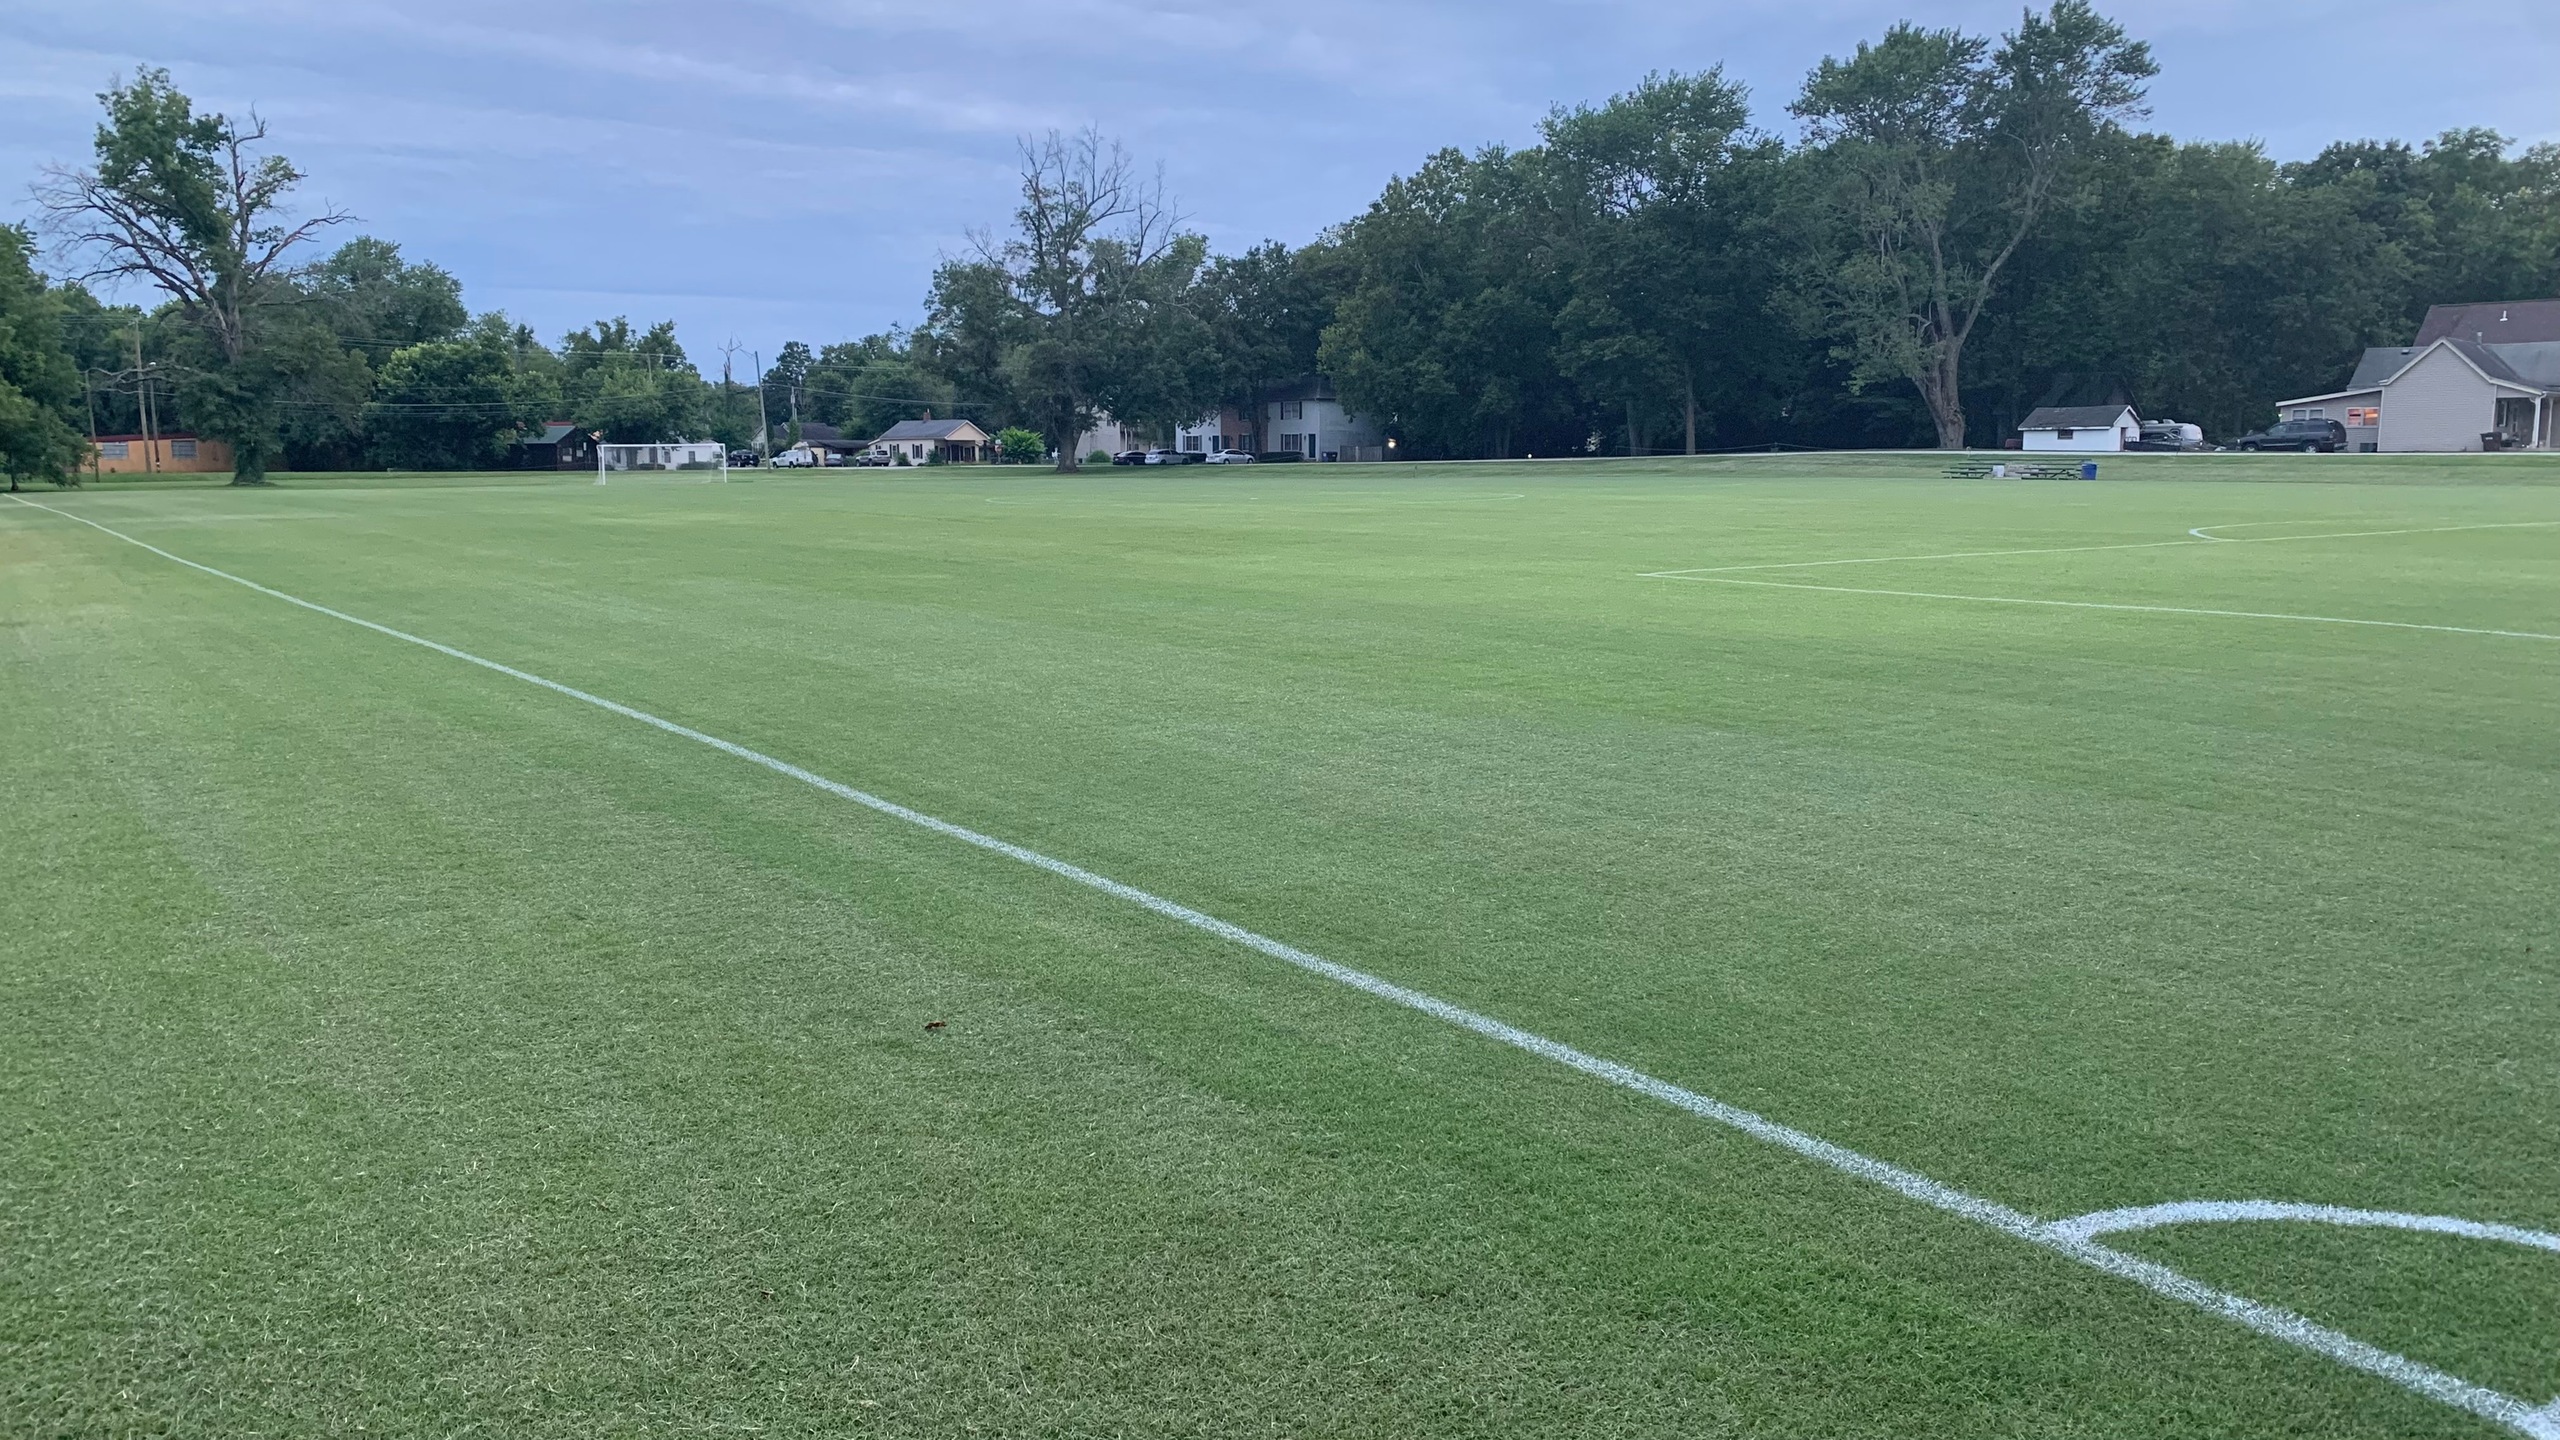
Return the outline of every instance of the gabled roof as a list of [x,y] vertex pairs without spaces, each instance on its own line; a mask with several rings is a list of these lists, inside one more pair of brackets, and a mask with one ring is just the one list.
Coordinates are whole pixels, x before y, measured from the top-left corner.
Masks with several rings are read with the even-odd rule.
[[2560,299],[2484,302],[2430,306],[2413,345],[2421,349],[2439,339],[2459,339],[2478,344],[2534,343],[2560,341]]
[[543,425],[539,433],[525,435],[524,444],[545,444],[556,445],[576,432],[577,427],[570,422],[550,421]]
[[986,440],[986,433],[966,419],[914,420],[897,422],[875,439],[873,444],[906,441]]
[[[2439,346],[2455,354],[2485,379],[2499,385],[2532,390],[2560,389],[2560,343],[2485,345],[2465,339],[2447,337],[2410,347],[2375,347],[2366,351],[2344,393],[2381,389],[2394,381]],[[2314,396],[2307,399],[2325,399],[2333,396]]]
[[2498,351],[2501,347],[2491,347],[2478,342],[2459,338],[2448,338],[2444,343],[2459,353],[2486,377],[2494,381],[2521,386],[2530,385],[2521,375],[2517,374]]
[[2057,406],[2041,407],[2031,412],[2016,428],[2020,430],[2104,429],[2113,427],[2132,410],[2132,406],[2119,404],[2091,406]]
[[2415,358],[2423,347],[2395,347],[2385,346],[2366,349],[2346,387],[2348,391],[2376,389],[2395,376]]

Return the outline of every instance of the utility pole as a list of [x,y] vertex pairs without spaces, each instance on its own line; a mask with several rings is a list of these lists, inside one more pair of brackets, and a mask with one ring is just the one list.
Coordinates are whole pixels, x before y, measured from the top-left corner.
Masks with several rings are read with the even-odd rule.
[[[733,336],[722,348],[723,357],[721,414],[724,422],[728,417],[734,397],[733,369],[734,353],[740,346]],[[723,468],[725,479],[727,445],[723,440]]]
[[157,473],[158,469],[149,378],[144,366],[141,335],[138,323],[132,330],[140,423],[145,449],[146,473]]
[[759,416],[759,467],[769,462],[771,454],[769,424],[766,412],[764,374],[759,351],[751,351],[751,358],[756,368],[758,377],[756,387]]
[[103,478],[97,432],[97,418],[95,402],[95,368],[83,365],[84,399],[87,409],[90,450],[93,472],[93,480]]

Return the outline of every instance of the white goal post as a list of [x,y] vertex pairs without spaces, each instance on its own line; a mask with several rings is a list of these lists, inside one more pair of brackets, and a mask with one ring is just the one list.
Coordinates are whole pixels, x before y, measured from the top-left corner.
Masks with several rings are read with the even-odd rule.
[[606,485],[609,473],[639,471],[716,471],[721,482],[729,480],[726,445],[715,441],[639,443],[599,442],[596,447],[597,467],[595,484]]

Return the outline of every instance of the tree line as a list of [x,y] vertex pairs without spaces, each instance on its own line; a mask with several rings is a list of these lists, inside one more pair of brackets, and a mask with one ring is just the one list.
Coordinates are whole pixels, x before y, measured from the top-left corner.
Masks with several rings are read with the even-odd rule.
[[[1761,124],[1745,89],[1718,70],[1657,74],[1606,102],[1554,109],[1530,147],[1439,151],[1312,243],[1216,255],[1122,148],[1091,131],[1026,141],[1013,223],[936,267],[917,325],[814,349],[795,341],[746,381],[706,379],[665,324],[603,320],[547,344],[502,314],[470,315],[454,276],[369,237],[301,261],[346,216],[290,209],[299,171],[263,149],[263,125],[200,112],[156,70],[109,90],[91,165],[50,171],[37,194],[65,279],[48,280],[28,230],[0,232],[0,459],[14,476],[68,478],[86,431],[132,433],[143,415],[233,442],[240,480],[290,468],[490,466],[528,428],[560,418],[618,440],[777,438],[819,422],[861,437],[925,412],[1037,432],[1064,468],[1099,417],[1159,435],[1230,405],[1250,419],[1274,386],[1321,371],[1410,458],[1679,453],[1766,446],[1996,446],[2035,404],[2117,394],[2222,435],[2263,422],[2274,400],[2338,383],[2363,345],[2405,341],[2429,303],[2560,294],[2560,145],[2520,149],[2488,129],[2455,129],[2424,143],[2354,140],[2281,165],[2252,143],[2184,141],[2139,129],[2153,56],[2084,0],[2059,0],[1996,38],[1905,24],[1816,67],[1787,105],[1793,139]],[[85,284],[137,280],[163,297],[152,308],[100,304]]]

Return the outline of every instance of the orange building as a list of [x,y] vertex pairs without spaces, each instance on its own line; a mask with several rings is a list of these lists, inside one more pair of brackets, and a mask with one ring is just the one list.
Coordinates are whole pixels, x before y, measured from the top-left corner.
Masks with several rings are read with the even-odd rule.
[[152,437],[148,442],[141,435],[114,435],[97,437],[94,474],[164,473],[229,473],[233,467],[233,451],[227,442],[200,438],[184,431]]

